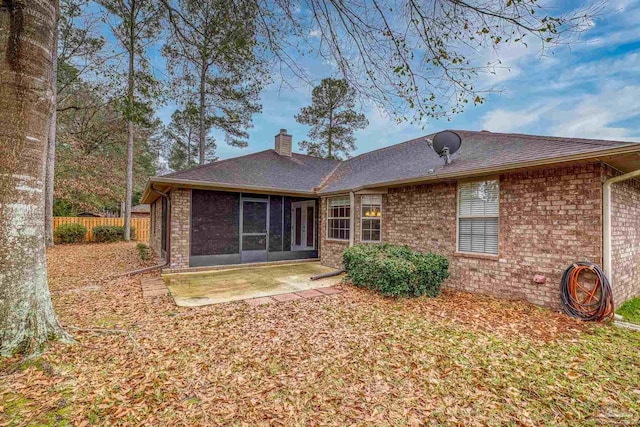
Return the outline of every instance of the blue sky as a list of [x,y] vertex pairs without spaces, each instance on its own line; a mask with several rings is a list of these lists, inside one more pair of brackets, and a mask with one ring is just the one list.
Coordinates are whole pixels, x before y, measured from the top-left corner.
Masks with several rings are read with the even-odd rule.
[[[557,49],[542,56],[535,46],[505,46],[496,53],[504,66],[496,74],[482,77],[482,85],[497,88],[482,105],[468,108],[465,112],[453,117],[451,121],[433,120],[424,123],[424,129],[419,125],[399,124],[372,105],[359,106],[371,122],[366,129],[357,132],[357,154],[404,141],[408,139],[445,129],[487,130],[497,132],[516,132],[560,136],[640,141],[640,2],[636,0],[608,0],[589,30],[583,34],[581,42],[568,48]],[[254,126],[250,131],[249,147],[242,149],[227,146],[222,135],[214,134],[218,142],[218,155],[221,159],[258,151],[273,147],[273,138],[280,128],[286,128],[293,136],[296,151],[298,142],[305,138],[308,128],[295,122],[294,115],[304,106],[310,103],[311,88],[299,83],[295,91],[289,88],[281,90],[277,81],[262,92],[263,113],[254,116]],[[319,80],[332,74],[331,68],[320,60],[306,58],[310,75]],[[167,123],[176,106],[169,104],[159,109],[158,116]],[[477,53],[488,60],[495,60],[496,51]],[[153,60],[155,66],[161,67],[162,59],[156,56]],[[565,7],[569,2],[557,0]]]

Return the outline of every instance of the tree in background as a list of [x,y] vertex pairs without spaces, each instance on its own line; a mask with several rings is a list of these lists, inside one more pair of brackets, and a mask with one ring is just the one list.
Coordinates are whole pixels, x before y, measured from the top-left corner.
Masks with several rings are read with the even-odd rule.
[[127,121],[127,171],[124,222],[125,226],[125,240],[130,240],[132,194],[133,190],[133,162],[135,131],[135,126],[145,122],[152,110],[151,101],[159,98],[158,83],[150,72],[150,66],[147,56],[147,50],[149,43],[159,35],[161,28],[161,12],[155,0],[97,0],[110,15],[109,26],[120,46],[128,55],[126,76],[127,86],[122,98],[121,109]]
[[346,80],[326,78],[312,90],[312,104],[301,109],[300,113],[295,116],[297,122],[303,124],[311,126],[309,133],[310,141],[303,141],[299,143],[300,148],[304,150],[310,155],[332,159],[341,159],[341,153],[348,157],[351,151],[356,149],[353,131],[359,129],[363,129],[368,125],[368,121],[364,115],[355,111],[356,91],[350,88]]
[[54,66],[51,55],[42,54],[54,50],[56,45],[56,25],[59,9],[58,1],[3,0],[0,6],[0,108],[2,112],[2,131],[0,135],[0,236],[0,355],[10,356],[19,351],[27,355],[39,352],[47,340],[56,338],[69,339],[57,320],[53,308],[47,281],[47,261],[45,253],[45,198],[43,197],[47,151],[47,137],[53,109],[51,76]]
[[[200,117],[198,107],[193,103],[188,103],[183,110],[176,110],[172,115],[171,122],[166,128],[164,132],[168,154],[168,165],[173,171],[188,169],[198,164],[199,150],[199,131]],[[211,123],[206,123],[205,129],[206,133],[205,148],[206,161],[209,162],[217,159],[213,154],[216,148],[215,139],[209,135],[211,127]]]
[[[120,204],[125,194],[127,148],[122,142],[127,138],[126,119],[113,103],[106,103],[101,109],[89,108],[70,109],[60,113],[55,182],[55,193],[54,214],[61,216],[74,216],[83,211],[100,212],[105,210],[114,212],[120,210]],[[161,127],[157,120],[148,119],[145,126],[139,125],[135,127],[133,167],[134,171],[133,194],[142,191],[148,176],[154,176],[158,152],[153,147],[153,137],[160,132]],[[87,82],[78,86],[69,101],[79,106],[96,104],[101,100],[98,93]],[[88,85],[86,91],[80,88]]]
[[258,19],[252,2],[244,1],[222,0],[162,0],[170,20],[170,33],[163,50],[169,70],[174,79],[174,85],[185,99],[194,99],[199,113],[198,132],[198,159],[200,164],[204,164],[207,158],[214,155],[215,144],[208,144],[209,129],[218,129],[224,132],[226,142],[231,146],[246,147],[247,129],[251,127],[253,114],[260,112],[259,95],[265,74],[262,69],[263,65],[256,54],[257,46],[255,26]]
[[[95,72],[105,62],[98,56],[104,45],[104,39],[97,34],[95,27],[96,20],[88,17],[86,13],[87,0],[61,0],[60,5],[60,13],[57,25],[57,49],[52,50],[52,61],[54,66],[51,78],[52,84],[56,89],[53,95],[53,103],[54,107],[49,129],[47,148],[47,159],[45,189],[45,240],[48,247],[54,245],[53,232],[54,189],[55,174],[57,123],[57,113],[59,109],[79,109],[77,105],[67,105],[65,101],[68,96],[73,93],[74,85],[84,73]],[[72,66],[71,62],[84,61],[80,68]]]

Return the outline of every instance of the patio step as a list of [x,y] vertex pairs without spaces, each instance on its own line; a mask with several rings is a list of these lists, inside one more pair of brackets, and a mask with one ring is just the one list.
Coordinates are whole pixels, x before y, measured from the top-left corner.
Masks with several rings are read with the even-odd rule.
[[319,288],[287,293],[264,297],[253,298],[244,300],[248,305],[256,306],[275,303],[284,302],[328,296],[342,293],[342,290],[334,287],[325,287],[323,288]]
[[155,276],[150,277],[146,277],[141,279],[141,286],[144,299],[148,299],[160,296],[164,296],[169,293],[168,289],[165,284],[164,280],[162,278]]

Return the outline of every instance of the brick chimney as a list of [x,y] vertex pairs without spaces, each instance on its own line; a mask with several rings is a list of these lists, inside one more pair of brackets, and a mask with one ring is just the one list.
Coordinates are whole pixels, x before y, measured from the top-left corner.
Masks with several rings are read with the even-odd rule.
[[283,156],[287,156],[292,157],[292,136],[288,134],[286,129],[280,129],[280,133],[275,136],[275,151],[279,154]]

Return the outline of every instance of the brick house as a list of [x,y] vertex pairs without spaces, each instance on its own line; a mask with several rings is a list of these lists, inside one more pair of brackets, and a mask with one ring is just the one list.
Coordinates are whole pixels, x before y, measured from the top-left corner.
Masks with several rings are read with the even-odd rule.
[[[560,307],[559,284],[563,269],[578,259],[603,265],[612,282],[616,304],[640,294],[640,171],[640,147],[638,143],[483,132],[457,131],[464,143],[448,165],[428,146],[429,136],[400,143],[341,161],[328,160],[292,153],[292,137],[283,130],[275,138],[275,148],[149,179],[141,202],[151,204],[151,247],[167,260],[172,271],[219,265],[307,259],[319,259],[323,265],[340,268],[342,252],[352,244],[385,242],[443,254],[450,260],[449,287],[508,298],[517,298],[554,309]],[[545,279],[533,281],[535,275]]]

